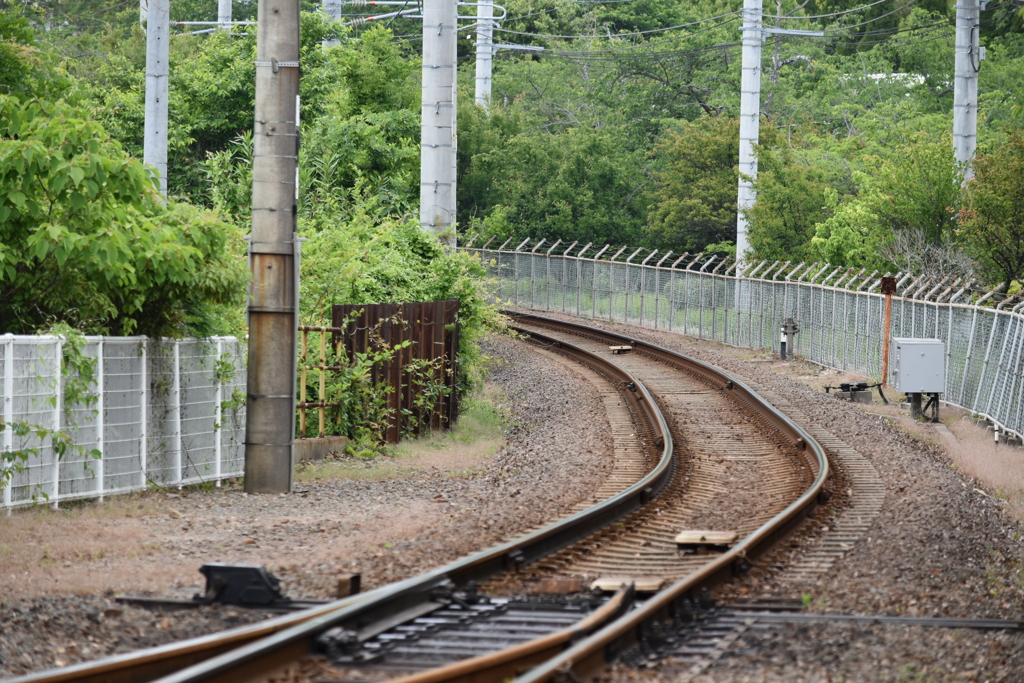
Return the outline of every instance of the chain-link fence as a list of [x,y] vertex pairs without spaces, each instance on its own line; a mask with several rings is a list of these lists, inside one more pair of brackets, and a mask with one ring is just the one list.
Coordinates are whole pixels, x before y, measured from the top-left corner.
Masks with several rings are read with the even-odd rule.
[[[465,249],[480,256],[487,267],[495,295],[503,302],[526,308],[622,322],[681,333],[732,345],[778,350],[783,320],[791,316],[800,327],[791,351],[815,363],[881,378],[885,296],[880,293],[880,274],[816,264],[762,263],[749,265],[743,278],[735,277],[735,263],[685,255],[674,260],[654,252],[638,263],[631,262],[640,250],[617,262],[624,249],[601,261],[604,250],[595,251],[595,258],[577,256],[562,255],[524,250],[525,243],[516,250]],[[946,343],[944,402],[960,406],[992,421],[1000,429],[1019,436],[1024,435],[1024,331],[1023,301],[1013,296],[993,305],[995,292],[971,290],[972,281],[919,277],[898,273],[896,295],[892,297],[890,337],[936,338]]]
[[[143,489],[150,485],[175,486],[214,481],[243,474],[244,452],[245,344],[231,337],[158,341],[140,337],[89,337],[81,353],[97,362],[93,380],[84,391],[95,398],[94,405],[65,405],[69,377],[61,376],[65,343],[60,337],[0,335],[0,381],[4,428],[0,435],[0,451],[27,454],[27,460],[4,458],[0,463],[9,477],[0,478],[4,508],[44,501],[54,504],[71,498],[90,498]],[[74,447],[58,458],[51,437],[40,429],[67,433]],[[21,435],[15,425],[32,427]]]

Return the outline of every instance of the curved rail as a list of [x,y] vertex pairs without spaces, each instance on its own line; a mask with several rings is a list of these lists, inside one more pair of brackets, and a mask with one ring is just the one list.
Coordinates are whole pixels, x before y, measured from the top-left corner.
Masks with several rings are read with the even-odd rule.
[[[791,435],[794,444],[806,451],[809,447],[818,471],[813,483],[797,500],[722,555],[655,595],[641,607],[629,613],[540,666],[516,679],[514,683],[541,683],[561,677],[580,680],[606,664],[608,651],[617,652],[640,640],[646,628],[655,622],[673,618],[681,612],[683,600],[692,598],[698,589],[719,584],[748,565],[749,559],[767,550],[771,543],[812,510],[829,473],[827,458],[823,449],[809,434],[765,401],[745,384],[734,379],[725,379],[722,389],[737,392],[743,400],[782,431]],[[628,341],[634,350],[679,367],[685,366],[709,379],[724,379],[723,374],[708,365],[651,343],[569,322],[528,314],[509,312],[515,318],[535,321],[536,325],[572,330],[576,333],[618,342]]]
[[[415,577],[294,616],[276,632],[255,641],[237,635],[253,626],[186,642],[208,641],[200,661],[160,679],[164,683],[194,683],[200,681],[234,681],[257,677],[311,652],[311,642],[323,631],[338,626],[358,631],[372,622],[411,619],[434,594],[524,566],[593,533],[642,507],[670,483],[675,473],[672,438],[663,415],[644,384],[627,371],[595,354],[537,331],[521,329],[534,340],[589,366],[616,384],[650,443],[661,448],[661,457],[654,469],[632,486],[598,504],[531,533]],[[817,474],[811,487],[794,503],[727,552],[647,601],[642,608],[628,613],[603,628],[594,618],[574,629],[556,645],[553,639],[532,650],[530,663],[548,659],[519,681],[546,681],[567,670],[582,676],[605,663],[606,655],[640,639],[648,623],[677,617],[684,600],[701,587],[712,586],[749,567],[749,560],[767,549],[771,541],[787,531],[812,509],[829,471],[823,450],[809,435],[762,399],[746,385],[701,362],[644,341],[540,316],[515,313],[511,314],[530,325],[566,330],[614,345],[630,344],[635,351],[697,376],[749,406],[801,452]],[[19,683],[69,681],[147,681],[167,673],[169,664],[158,656],[163,647],[16,679]],[[492,654],[492,662],[508,665],[512,652]],[[469,678],[475,677],[467,662],[451,672]],[[133,660],[133,666],[116,668],[117,660]],[[573,642],[578,643],[549,660],[548,656]],[[232,644],[209,645],[227,635]],[[430,675],[423,680],[444,680]]]
[[160,681],[180,683],[215,680],[236,680],[252,673],[263,673],[309,651],[309,642],[318,634],[339,624],[359,628],[359,624],[392,616],[397,619],[430,599],[431,592],[466,585],[471,581],[482,581],[496,574],[529,564],[578,540],[639,509],[664,488],[674,475],[673,442],[664,417],[645,386],[628,372],[590,352],[538,335],[533,336],[592,367],[620,388],[622,394],[653,444],[661,449],[660,459],[651,472],[627,489],[591,507],[521,537],[480,552],[418,576],[375,589],[368,593],[273,621],[275,628],[260,628],[260,624],[173,644],[13,679],[11,683],[45,683],[125,681],[149,681],[165,675]]

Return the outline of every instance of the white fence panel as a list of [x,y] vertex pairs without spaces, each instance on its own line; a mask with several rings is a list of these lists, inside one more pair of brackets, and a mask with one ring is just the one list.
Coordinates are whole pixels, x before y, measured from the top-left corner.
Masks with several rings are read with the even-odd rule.
[[[96,402],[64,405],[69,378],[62,376],[63,341],[60,337],[8,335],[0,336],[0,384],[4,429],[0,436],[0,451],[32,451],[20,472],[6,458],[1,466],[10,474],[7,486],[0,479],[5,509],[44,501],[56,506],[62,499],[91,498],[145,489],[150,485],[178,486],[211,481],[219,484],[223,478],[244,474],[244,427],[245,345],[235,338],[156,340],[139,337],[88,337],[82,354],[96,361],[94,377],[87,391]],[[67,433],[74,447],[58,458],[51,438],[37,436],[35,427]],[[11,427],[16,422],[33,426],[33,432],[19,437]]]

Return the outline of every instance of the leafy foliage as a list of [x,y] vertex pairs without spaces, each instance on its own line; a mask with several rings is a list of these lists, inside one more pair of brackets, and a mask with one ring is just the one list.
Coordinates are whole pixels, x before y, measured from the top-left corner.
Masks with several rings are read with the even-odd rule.
[[975,177],[967,183],[966,202],[960,213],[960,221],[962,236],[992,278],[1001,280],[1009,290],[1012,281],[1024,281],[1024,175],[1024,129],[1017,129],[1009,134],[1006,144],[990,152],[979,154],[974,165]]
[[655,247],[674,250],[678,253],[701,251],[706,244],[727,241],[734,236],[737,215],[736,200],[736,187],[738,180],[738,120],[730,117],[704,117],[693,123],[683,122],[677,131],[670,133],[658,149],[662,157],[663,166],[656,175],[659,182],[655,195],[656,203],[651,213],[646,242]]
[[61,102],[32,101],[24,103],[13,97],[0,95],[0,316],[9,332],[30,332],[53,320],[61,320],[93,332],[182,334],[188,329],[201,332],[215,329],[218,305],[237,302],[245,280],[244,263],[227,252],[241,236],[216,217],[184,204],[160,205],[149,173],[79,109]]

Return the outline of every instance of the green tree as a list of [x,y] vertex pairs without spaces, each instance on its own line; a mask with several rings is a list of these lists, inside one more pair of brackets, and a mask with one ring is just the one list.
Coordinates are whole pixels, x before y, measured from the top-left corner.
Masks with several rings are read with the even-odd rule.
[[654,192],[655,204],[651,211],[644,241],[648,246],[677,251],[699,251],[709,244],[735,240],[737,211],[736,202],[739,122],[736,118],[707,116],[693,123],[683,122],[656,147],[662,164],[655,174],[657,188]]
[[241,301],[247,277],[239,233],[215,216],[175,202],[163,208],[147,170],[130,156],[81,110],[62,102],[31,101],[23,103],[13,96],[0,95],[0,316],[5,332],[28,333],[59,320],[93,333],[175,335],[226,332],[223,314]]
[[852,198],[840,204],[838,193],[832,189],[827,189],[825,193],[826,207],[832,215],[815,226],[815,232],[806,249],[808,260],[825,262],[836,266],[885,268],[886,264],[882,252],[884,236],[879,229],[879,220],[865,202]]
[[1024,128],[1009,132],[1006,144],[987,153],[978,153],[973,166],[975,175],[967,184],[966,201],[960,213],[961,234],[992,279],[1000,279],[1008,289],[1012,282],[1024,280],[1024,179]]
[[542,236],[550,240],[629,244],[638,241],[643,220],[647,212],[646,179],[642,171],[643,156],[623,150],[618,129],[574,127],[557,134],[529,131],[513,136],[501,147],[474,157],[468,174],[475,178],[490,178],[490,185],[486,190],[484,206],[476,205],[482,215],[500,209],[504,217],[504,229],[511,235]]
[[950,241],[954,238],[960,201],[961,175],[953,155],[952,144],[948,135],[939,140],[932,139],[925,133],[920,133],[912,144],[898,148],[886,159],[876,158],[867,162],[877,165],[875,177],[864,199],[884,227],[893,232],[901,230],[919,230],[932,242],[939,243]]
[[751,248],[758,259],[802,261],[811,261],[810,242],[816,231],[816,225],[829,216],[834,208],[827,203],[826,194],[830,189],[822,169],[797,160],[790,147],[775,150],[762,146],[758,152],[759,167],[756,185],[757,199],[748,216],[749,222],[748,238]]

